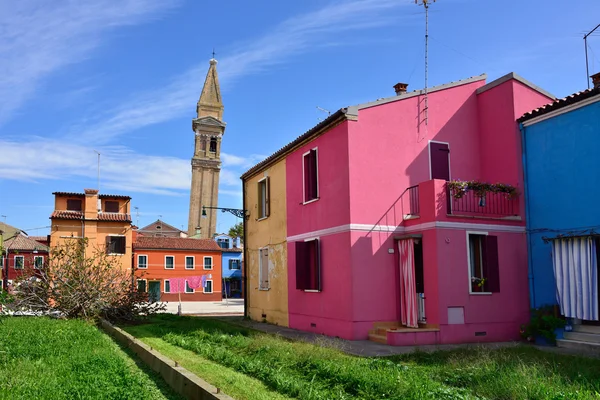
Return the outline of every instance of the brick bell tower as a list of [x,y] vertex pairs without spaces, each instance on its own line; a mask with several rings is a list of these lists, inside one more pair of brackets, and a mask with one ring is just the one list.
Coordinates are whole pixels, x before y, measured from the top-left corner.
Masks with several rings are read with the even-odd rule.
[[217,61],[213,57],[210,61],[209,68],[197,106],[197,118],[192,120],[192,126],[195,136],[194,154],[191,161],[192,173],[188,227],[189,236],[196,234],[197,227],[201,227],[201,238],[212,238],[216,232],[217,210],[206,209],[206,217],[202,218],[202,206],[217,207],[218,199],[219,176],[221,167],[220,153],[222,138],[224,134],[226,124],[222,121],[224,107],[222,103],[217,71]]

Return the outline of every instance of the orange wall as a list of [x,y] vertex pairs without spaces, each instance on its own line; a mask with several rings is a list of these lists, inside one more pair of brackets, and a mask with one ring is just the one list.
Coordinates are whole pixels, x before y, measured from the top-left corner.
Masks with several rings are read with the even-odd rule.
[[[161,301],[176,301],[180,298],[178,294],[168,293],[164,293],[164,280],[171,278],[182,278],[212,274],[213,290],[213,294],[203,293],[202,289],[196,289],[195,293],[181,293],[181,301],[220,301],[222,297],[222,255],[220,251],[174,250],[152,250],[136,249],[134,252],[134,263],[136,270],[135,274],[139,278],[145,279],[149,282],[154,281],[160,281]],[[138,255],[146,255],[148,259],[148,269],[138,269]],[[213,267],[210,271],[203,268],[203,258],[206,256],[211,256],[213,260]],[[195,258],[194,269],[185,269],[185,260],[186,256],[192,256]],[[165,269],[165,256],[174,256],[174,269]]]

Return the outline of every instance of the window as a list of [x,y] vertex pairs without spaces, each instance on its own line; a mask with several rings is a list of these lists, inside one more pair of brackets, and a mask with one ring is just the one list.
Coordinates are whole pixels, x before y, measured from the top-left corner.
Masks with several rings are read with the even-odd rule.
[[267,290],[270,288],[269,281],[269,259],[268,254],[269,250],[268,248],[259,249],[259,290]]
[[185,259],[185,269],[193,269],[195,268],[194,263],[194,257],[192,256],[186,256]]
[[211,137],[210,142],[209,152],[216,153],[217,149],[217,138],[215,137]]
[[24,256],[15,256],[14,259],[14,269],[23,269],[24,267]]
[[34,268],[37,269],[42,269],[43,267],[44,261],[44,257],[42,256],[34,256]]
[[67,210],[70,211],[82,211],[82,200],[80,199],[67,199]]
[[229,269],[232,270],[239,270],[241,269],[240,265],[240,261],[242,260],[236,259],[230,259],[229,262]]
[[210,270],[213,268],[212,261],[213,263],[213,258],[211,257],[204,257],[204,269],[206,270]]
[[185,282],[185,293],[194,293],[195,291],[194,289],[190,288],[187,279]]
[[147,269],[148,266],[147,261],[147,255],[138,255],[138,263],[137,267],[141,269]]
[[107,254],[125,254],[126,240],[125,236],[106,236],[107,250]]
[[267,218],[270,214],[270,181],[268,176],[258,181],[258,219]]
[[319,198],[318,187],[318,170],[317,153],[317,149],[313,149],[303,155],[303,168],[304,202],[306,203],[315,200]]
[[230,248],[229,243],[229,239],[227,238],[219,238],[218,240],[217,238],[217,243],[221,248],[226,249]]
[[164,280],[164,293],[170,293],[170,281],[168,280]]
[[105,201],[104,205],[105,207],[105,212],[118,213],[119,211],[119,202],[117,201]]
[[211,293],[213,292],[213,288],[212,287],[213,281],[211,280],[206,280],[206,283],[203,290],[204,293]]
[[146,292],[146,280],[144,279],[138,279],[137,282],[137,291],[140,292]]
[[295,248],[296,252],[296,288],[300,290],[315,291],[322,291],[320,264],[320,241],[317,239],[312,239],[302,242],[296,242]]
[[174,256],[165,256],[165,269],[174,269]]
[[470,293],[491,293],[500,291],[499,279],[498,252],[497,237],[479,233],[467,233],[468,243],[469,276],[470,286]]
[[241,285],[239,280],[231,280],[229,284],[230,290],[231,291],[237,291],[241,290]]

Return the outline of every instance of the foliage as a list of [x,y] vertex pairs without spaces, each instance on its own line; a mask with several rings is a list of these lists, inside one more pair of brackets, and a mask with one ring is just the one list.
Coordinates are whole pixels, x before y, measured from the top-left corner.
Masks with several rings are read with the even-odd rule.
[[[131,333],[147,343],[158,346],[182,357],[178,362],[188,369],[188,363],[210,363],[219,367],[219,374],[226,374],[226,368],[233,374],[243,373],[252,382],[259,382],[272,391],[289,398],[316,399],[559,399],[588,399],[600,391],[600,360],[572,357],[542,352],[528,346],[512,346],[508,348],[493,349],[476,346],[466,349],[429,353],[419,352],[386,358],[364,358],[347,355],[336,349],[343,346],[343,342],[328,339],[323,347],[303,342],[296,342],[244,328],[214,319],[160,315],[152,318],[152,324],[139,325],[125,328]],[[212,375],[209,367],[203,367],[208,375],[202,377],[215,384],[211,379],[218,380],[224,392],[239,398],[251,400],[272,398],[266,390],[231,392],[237,388],[219,376]]]
[[6,310],[6,308],[10,306],[14,301],[14,297],[9,292],[5,291],[1,288],[1,283],[0,285],[0,324],[2,321],[2,319],[5,314]]
[[551,343],[555,343],[556,339],[555,330],[564,327],[567,321],[555,315],[553,305],[547,305],[531,310],[530,323],[522,327],[521,334],[522,337],[528,340],[535,339],[536,336],[541,336]]
[[228,235],[234,238],[239,237],[241,242],[243,243],[244,241],[243,222],[238,222],[240,223],[237,223],[229,229]]
[[7,317],[0,327],[0,399],[22,400],[37,399],[155,399],[178,398],[157,375],[148,368],[139,366],[117,345],[106,335],[99,331],[95,326],[80,320],[59,320],[42,317]]
[[467,181],[454,180],[447,182],[447,186],[452,192],[452,196],[456,199],[460,199],[469,191],[473,191],[477,197],[482,198],[488,193],[504,193],[507,198],[513,198],[517,196],[518,192],[516,188],[508,184],[499,183],[491,184],[484,182],[480,182],[475,180]]
[[[15,284],[15,301],[12,307],[16,310],[23,310],[41,313],[57,313],[67,318],[78,318],[95,319],[102,317],[112,320],[132,320],[166,309],[161,303],[149,303],[147,293],[138,292],[132,271],[123,269],[116,258],[99,249],[91,250],[87,248],[87,239],[77,239],[53,248],[42,269],[28,268]],[[86,256],[86,252],[92,252],[91,256]]]

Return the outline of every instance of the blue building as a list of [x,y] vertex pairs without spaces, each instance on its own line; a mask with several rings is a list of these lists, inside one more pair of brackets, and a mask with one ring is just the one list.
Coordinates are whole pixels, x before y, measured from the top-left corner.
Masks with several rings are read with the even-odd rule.
[[598,269],[600,252],[600,73],[592,76],[595,88],[577,93],[526,114],[519,119],[522,139],[529,258],[530,301],[533,309],[544,305],[559,305],[563,315],[577,321],[592,324],[597,321],[600,306],[598,293],[600,275]]
[[222,267],[223,289],[223,296],[236,298],[240,298],[243,294],[242,277],[242,270],[243,254],[239,238],[233,238],[225,234],[215,235],[214,239],[222,249]]

